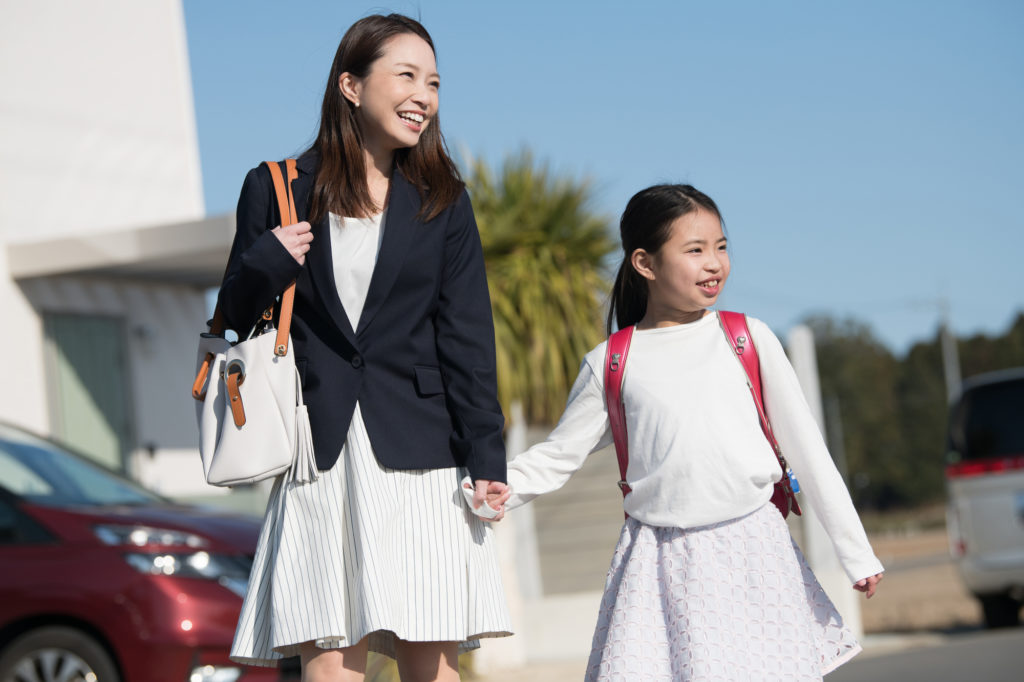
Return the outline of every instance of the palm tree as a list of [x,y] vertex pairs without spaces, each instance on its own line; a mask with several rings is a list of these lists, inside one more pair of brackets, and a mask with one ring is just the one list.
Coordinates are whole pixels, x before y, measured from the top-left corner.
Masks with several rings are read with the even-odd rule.
[[527,423],[553,424],[562,411],[569,388],[578,371],[581,356],[602,340],[602,313],[608,289],[606,258],[617,248],[607,218],[591,210],[591,183],[552,175],[546,164],[536,162],[527,150],[507,159],[497,175],[482,160],[471,161],[467,181],[481,235],[491,293],[496,336],[499,397],[507,415],[513,403],[522,402]]

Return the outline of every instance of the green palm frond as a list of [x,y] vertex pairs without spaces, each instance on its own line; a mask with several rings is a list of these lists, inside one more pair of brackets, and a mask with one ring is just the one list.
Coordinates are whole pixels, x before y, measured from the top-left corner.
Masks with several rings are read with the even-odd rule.
[[583,354],[602,340],[602,309],[609,283],[604,264],[608,255],[617,248],[607,218],[590,210],[592,189],[589,182],[553,176],[546,165],[536,163],[528,151],[507,159],[497,175],[483,161],[472,162],[467,181],[481,235],[491,292],[497,347],[499,397],[507,413],[511,401],[522,401],[528,422],[552,424],[559,416]]

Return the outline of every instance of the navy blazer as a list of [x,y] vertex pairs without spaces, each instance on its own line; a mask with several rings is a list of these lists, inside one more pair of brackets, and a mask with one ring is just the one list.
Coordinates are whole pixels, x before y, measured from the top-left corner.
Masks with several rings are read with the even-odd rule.
[[[301,267],[270,230],[281,223],[269,170],[262,165],[247,173],[238,203],[236,232],[218,301],[227,327],[244,335],[294,278],[296,288],[291,337],[309,414],[317,465],[322,471],[335,465],[345,441],[357,399],[378,462],[393,469],[429,469],[466,466],[473,478],[506,481],[506,460],[502,433],[504,421],[497,399],[494,332],[481,243],[467,192],[435,218],[423,223],[417,216],[422,202],[416,188],[399,172],[393,173],[382,242],[357,330],[353,329],[340,301],[334,277],[329,222],[327,218],[312,226],[313,243]],[[297,160],[298,178],[292,183],[299,220],[308,220],[317,155],[309,151]]]

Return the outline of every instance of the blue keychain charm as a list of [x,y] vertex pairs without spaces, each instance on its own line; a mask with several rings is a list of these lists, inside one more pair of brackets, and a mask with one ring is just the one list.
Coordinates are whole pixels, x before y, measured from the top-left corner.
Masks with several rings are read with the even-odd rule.
[[794,493],[800,492],[800,488],[798,480],[795,474],[791,468],[789,468],[786,473],[790,481],[791,487]]

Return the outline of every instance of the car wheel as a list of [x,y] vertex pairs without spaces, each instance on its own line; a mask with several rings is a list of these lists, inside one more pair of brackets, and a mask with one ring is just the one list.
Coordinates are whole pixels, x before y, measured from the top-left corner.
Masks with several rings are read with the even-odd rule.
[[120,682],[120,676],[110,656],[98,642],[81,631],[72,628],[55,626],[36,629],[28,632],[14,640],[0,652],[0,682]]
[[1021,603],[1007,595],[990,595],[979,597],[982,607],[985,623],[988,628],[997,628],[1014,627],[1020,624],[1020,617]]

